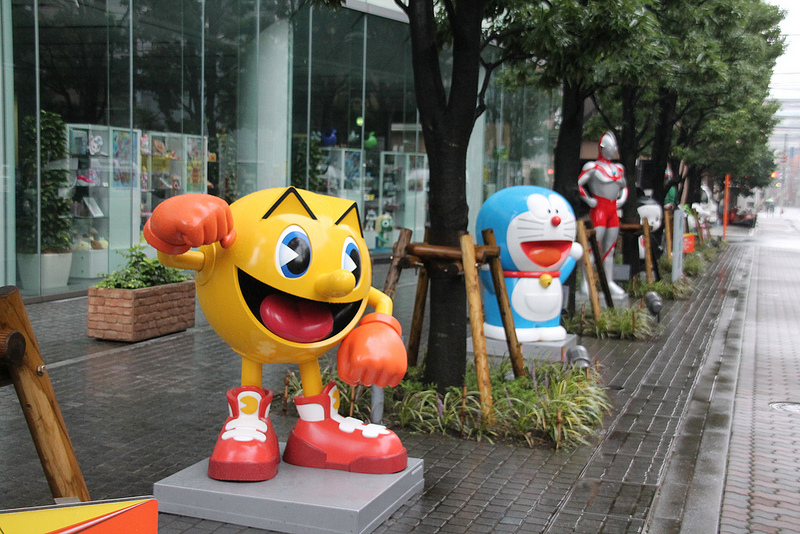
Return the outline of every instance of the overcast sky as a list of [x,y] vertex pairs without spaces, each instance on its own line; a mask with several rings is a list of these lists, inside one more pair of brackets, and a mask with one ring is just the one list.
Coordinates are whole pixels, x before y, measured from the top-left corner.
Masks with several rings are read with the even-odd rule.
[[786,36],[787,50],[777,61],[771,83],[771,92],[773,97],[780,100],[791,99],[800,99],[800,2],[796,0],[767,0],[772,4],[781,7],[786,13],[786,17],[781,24],[782,33]]

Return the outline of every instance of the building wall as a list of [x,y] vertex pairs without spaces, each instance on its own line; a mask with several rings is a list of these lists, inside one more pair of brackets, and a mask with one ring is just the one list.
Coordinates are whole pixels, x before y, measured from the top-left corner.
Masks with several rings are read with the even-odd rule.
[[[187,192],[209,192],[231,201],[255,190],[292,184],[358,201],[369,246],[388,249],[397,231],[381,231],[380,221],[390,216],[394,227],[408,226],[421,240],[427,218],[427,157],[416,110],[409,36],[404,14],[389,0],[355,1],[339,11],[305,5],[294,12],[286,5],[248,0],[129,0],[62,2],[55,0],[0,0],[0,61],[0,199],[4,206],[0,229],[0,283],[18,285],[16,253],[23,238],[38,245],[45,230],[47,214],[37,207],[46,201],[41,183],[53,165],[39,158],[22,183],[21,125],[46,111],[64,120],[68,156],[57,165],[68,177],[58,194],[73,203],[70,214],[74,253],[69,281],[53,287],[40,269],[43,253],[29,270],[34,283],[23,284],[23,295],[63,294],[95,283],[100,272],[112,270],[123,260],[115,252],[141,242],[140,231],[153,208],[166,197]],[[494,84],[487,96],[487,111],[476,123],[468,153],[467,191],[472,221],[485,197],[497,189],[520,183],[546,183],[551,160],[555,113],[549,95],[527,89],[508,91]],[[37,215],[35,224],[17,225],[14,214],[27,194]],[[87,147],[97,137],[105,143],[92,154]],[[14,184],[34,184],[18,196]],[[88,210],[87,196],[96,200],[98,210]],[[106,245],[105,253],[79,248]],[[45,252],[40,244],[33,252]]]

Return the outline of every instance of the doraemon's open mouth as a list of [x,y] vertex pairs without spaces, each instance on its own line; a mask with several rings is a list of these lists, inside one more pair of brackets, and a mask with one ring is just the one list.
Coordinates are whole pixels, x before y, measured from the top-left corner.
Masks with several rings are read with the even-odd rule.
[[324,340],[334,336],[340,332],[351,322],[358,312],[361,301],[339,304],[306,299],[283,292],[259,281],[242,270],[238,269],[239,286],[246,303],[253,314],[264,326],[274,334],[286,340],[299,343],[312,343]]
[[557,264],[564,259],[571,249],[572,241],[529,241],[520,243],[522,250],[528,258],[536,264],[543,267],[549,267]]

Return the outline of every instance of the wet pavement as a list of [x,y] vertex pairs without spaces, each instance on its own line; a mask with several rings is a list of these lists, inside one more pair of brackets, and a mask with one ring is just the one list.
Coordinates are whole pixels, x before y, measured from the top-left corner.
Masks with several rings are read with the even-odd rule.
[[[374,532],[800,532],[800,437],[791,403],[772,409],[770,402],[800,402],[799,315],[800,210],[787,210],[784,216],[762,217],[756,230],[728,228],[730,246],[698,282],[691,300],[668,303],[661,315],[662,333],[655,341],[642,342],[587,338],[579,340],[599,362],[615,407],[592,445],[561,451],[398,431],[411,456],[425,459],[425,487]],[[215,335],[199,313],[195,329],[132,345],[86,338],[86,298],[80,298],[26,305],[92,498],[96,500],[152,494],[152,484],[209,456],[226,412],[225,392],[239,381],[239,357]],[[52,504],[52,498],[12,387],[0,388],[0,509]],[[161,533],[203,532],[230,533],[267,531],[160,513]],[[413,271],[405,271],[398,287],[395,312],[408,332],[416,283]],[[280,439],[285,439],[297,418],[292,407],[283,416],[279,395],[270,414]],[[264,385],[281,394],[287,365],[266,366]],[[375,283],[379,288],[385,279],[386,265],[376,265]]]

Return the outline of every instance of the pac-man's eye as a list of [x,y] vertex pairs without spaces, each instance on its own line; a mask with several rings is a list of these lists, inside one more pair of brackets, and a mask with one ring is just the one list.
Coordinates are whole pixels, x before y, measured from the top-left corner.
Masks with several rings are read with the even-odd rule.
[[279,238],[276,250],[276,263],[281,273],[288,278],[297,278],[303,275],[309,269],[311,258],[311,247],[309,238],[303,229],[296,225],[291,225],[284,230]]
[[361,256],[358,247],[354,239],[349,236],[345,241],[342,253],[342,268],[349,271],[354,275],[357,285],[361,276],[361,265],[362,267]]

